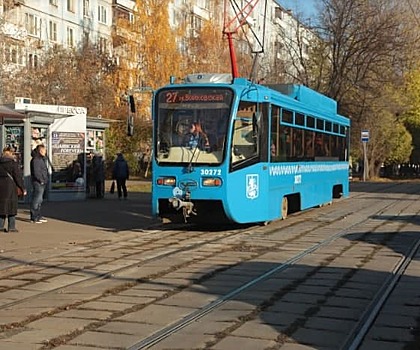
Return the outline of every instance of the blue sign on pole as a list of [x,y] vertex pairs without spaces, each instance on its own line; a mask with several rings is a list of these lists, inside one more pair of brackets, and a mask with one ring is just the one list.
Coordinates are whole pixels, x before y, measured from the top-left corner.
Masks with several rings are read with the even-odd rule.
[[369,140],[369,132],[368,130],[365,130],[361,131],[361,141],[364,142],[368,142]]

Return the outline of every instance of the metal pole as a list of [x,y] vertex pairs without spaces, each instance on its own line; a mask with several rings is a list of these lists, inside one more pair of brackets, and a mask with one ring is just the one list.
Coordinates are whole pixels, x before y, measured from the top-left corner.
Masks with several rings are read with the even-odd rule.
[[367,142],[363,142],[363,150],[364,156],[363,173],[363,181],[366,181],[368,177],[368,167],[367,150]]

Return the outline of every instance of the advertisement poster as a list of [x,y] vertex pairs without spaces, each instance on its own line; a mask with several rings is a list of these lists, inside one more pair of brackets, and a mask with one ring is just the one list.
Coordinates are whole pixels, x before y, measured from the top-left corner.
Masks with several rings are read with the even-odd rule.
[[81,132],[60,132],[56,131],[52,133],[51,151],[52,167],[53,168],[51,189],[56,190],[85,191],[84,171],[85,143],[85,133]]
[[88,152],[96,153],[96,152],[104,154],[104,133],[103,131],[95,130],[87,130],[87,142],[86,147]]
[[47,133],[48,129],[45,127],[32,127],[31,144],[31,150],[35,149],[38,145],[42,144],[46,146],[47,144]]
[[7,147],[11,147],[15,155],[16,159],[16,160],[21,168],[23,168],[23,140],[24,142],[23,131],[24,131],[22,126],[6,126],[5,131],[5,146]]

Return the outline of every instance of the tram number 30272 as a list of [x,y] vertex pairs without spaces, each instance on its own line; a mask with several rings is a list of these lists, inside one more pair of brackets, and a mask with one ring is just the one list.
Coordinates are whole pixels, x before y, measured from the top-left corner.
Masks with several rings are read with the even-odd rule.
[[203,176],[221,176],[222,174],[221,169],[201,169],[200,175]]

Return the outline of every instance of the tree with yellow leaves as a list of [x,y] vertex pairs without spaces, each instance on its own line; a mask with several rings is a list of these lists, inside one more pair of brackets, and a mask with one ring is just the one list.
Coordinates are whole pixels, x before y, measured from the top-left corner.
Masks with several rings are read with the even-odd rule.
[[201,30],[196,33],[196,35],[188,38],[187,53],[185,58],[189,72],[186,73],[199,73],[197,72],[208,73],[212,72],[219,73],[230,73],[229,54],[227,43],[222,37],[222,28],[212,21],[209,20],[205,22]]
[[116,124],[109,129],[108,140],[112,145],[113,151],[123,151],[128,155],[150,147],[151,137],[150,107],[151,103],[151,91],[169,82],[170,75],[180,76],[181,55],[177,47],[177,32],[171,29],[169,22],[168,9],[169,0],[136,0],[132,18],[121,18],[117,19],[113,38],[114,54],[118,57],[119,67],[114,73],[114,83],[117,88],[116,101],[117,105],[126,106],[126,113],[120,116],[124,121],[127,117],[128,111],[127,99],[129,95],[133,95],[135,104],[134,135],[129,141],[126,136],[126,128],[121,124]]
[[113,40],[116,54],[120,56],[120,69],[118,73],[118,84],[121,90],[133,89],[143,86],[147,86],[154,89],[169,81],[170,75],[178,75],[180,71],[181,56],[177,48],[176,32],[170,28],[168,14],[168,4],[169,0],[136,0],[133,12],[133,19],[130,21],[126,19],[119,19],[116,26],[119,30],[113,34]]

